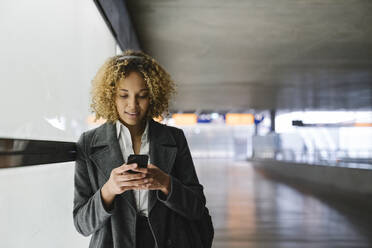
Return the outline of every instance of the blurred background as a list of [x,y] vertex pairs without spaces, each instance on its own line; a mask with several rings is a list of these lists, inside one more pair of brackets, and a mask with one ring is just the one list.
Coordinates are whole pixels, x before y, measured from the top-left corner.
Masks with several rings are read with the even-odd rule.
[[365,0],[311,0],[305,1],[283,0],[212,1],[128,0],[31,1],[15,0],[0,3],[0,142],[0,247],[87,247],[90,240],[76,233],[72,220],[74,157],[73,145],[82,132],[100,126],[105,120],[95,121],[90,109],[90,84],[96,72],[106,59],[126,49],[144,50],[162,64],[175,80],[178,93],[171,102],[169,115],[157,121],[184,129],[200,180],[203,185],[215,228],[214,247],[372,247],[372,104],[372,2]]

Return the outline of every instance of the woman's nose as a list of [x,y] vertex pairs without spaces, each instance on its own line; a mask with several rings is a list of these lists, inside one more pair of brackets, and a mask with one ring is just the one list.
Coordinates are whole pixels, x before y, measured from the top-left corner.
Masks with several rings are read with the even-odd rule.
[[138,105],[138,101],[137,101],[136,97],[130,97],[129,100],[129,104],[128,102],[129,107],[136,107]]

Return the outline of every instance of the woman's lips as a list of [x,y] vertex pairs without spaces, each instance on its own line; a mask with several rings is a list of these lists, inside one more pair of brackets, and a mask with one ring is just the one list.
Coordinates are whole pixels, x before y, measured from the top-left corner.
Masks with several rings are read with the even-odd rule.
[[132,113],[124,112],[131,118],[136,118],[139,114],[139,112]]

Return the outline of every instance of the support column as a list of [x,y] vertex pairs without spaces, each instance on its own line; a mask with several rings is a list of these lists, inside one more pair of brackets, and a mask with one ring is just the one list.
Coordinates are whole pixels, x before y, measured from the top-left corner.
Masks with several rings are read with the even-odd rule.
[[270,132],[275,133],[275,122],[276,110],[272,109],[271,111],[270,109],[270,119],[271,121]]

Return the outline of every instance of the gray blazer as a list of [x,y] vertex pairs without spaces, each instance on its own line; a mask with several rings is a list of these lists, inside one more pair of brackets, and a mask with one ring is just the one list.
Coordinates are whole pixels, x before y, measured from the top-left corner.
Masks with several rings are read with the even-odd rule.
[[[104,207],[100,192],[101,188],[109,178],[112,170],[124,163],[122,155],[116,134],[116,126],[112,123],[105,123],[97,128],[83,133],[77,143],[77,157],[75,166],[73,219],[76,230],[84,236],[92,235],[89,247],[119,248],[136,248],[136,242],[136,207],[133,191],[127,191],[120,195],[116,195],[112,209],[108,211]],[[149,219],[151,228],[155,236],[157,248],[168,247],[201,247],[200,242],[196,240],[191,233],[188,220],[197,220],[201,218],[206,201],[203,191],[203,187],[198,180],[186,138],[182,129],[161,124],[151,119],[149,123],[150,153],[151,161],[162,170],[170,175],[171,191],[167,196],[158,190],[149,190]]]

